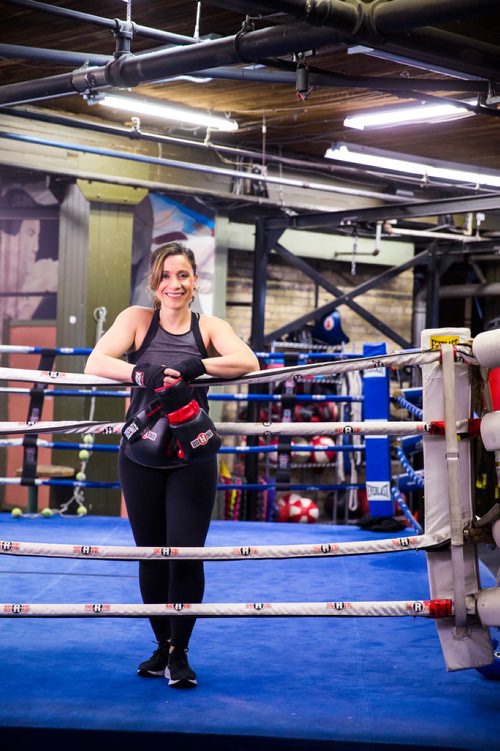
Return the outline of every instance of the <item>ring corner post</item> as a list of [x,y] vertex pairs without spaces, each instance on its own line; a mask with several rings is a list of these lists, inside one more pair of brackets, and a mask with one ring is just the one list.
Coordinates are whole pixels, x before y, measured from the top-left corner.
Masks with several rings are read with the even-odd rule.
[[445,534],[452,543],[447,549],[426,552],[431,599],[454,599],[455,616],[435,621],[447,670],[452,671],[483,666],[492,662],[493,654],[490,633],[475,618],[467,616],[467,604],[478,595],[480,585],[476,549],[474,545],[464,545],[463,528],[473,516],[473,479],[471,446],[469,440],[456,441],[456,421],[469,419],[471,410],[471,382],[469,365],[449,359],[452,345],[470,340],[470,330],[464,328],[428,329],[422,332],[421,345],[423,350],[436,349],[444,350],[443,362],[436,362],[422,366],[423,396],[423,416],[425,422],[453,420],[455,424],[453,428],[449,425],[446,435],[425,435],[424,441],[425,534]]

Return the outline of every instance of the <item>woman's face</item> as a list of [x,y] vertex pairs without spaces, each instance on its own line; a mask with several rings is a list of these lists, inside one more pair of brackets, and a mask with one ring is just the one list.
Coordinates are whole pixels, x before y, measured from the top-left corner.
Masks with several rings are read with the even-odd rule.
[[187,258],[181,254],[168,256],[164,261],[162,277],[156,290],[154,290],[159,300],[162,307],[173,309],[181,309],[184,307],[188,307],[193,297],[197,278],[193,271],[192,267]]
[[23,262],[27,265],[24,271],[28,272],[31,264],[35,262],[36,256],[39,248],[40,222],[39,220],[22,220],[19,236],[24,257]]

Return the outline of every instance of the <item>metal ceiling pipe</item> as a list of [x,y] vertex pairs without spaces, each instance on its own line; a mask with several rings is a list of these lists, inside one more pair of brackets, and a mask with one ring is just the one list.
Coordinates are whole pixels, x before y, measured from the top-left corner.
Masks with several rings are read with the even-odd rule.
[[112,86],[131,87],[199,69],[259,60],[272,55],[283,55],[339,42],[343,39],[334,30],[327,28],[316,29],[308,25],[296,24],[248,32],[215,40],[201,42],[194,46],[169,48],[137,56],[125,54],[102,67],[96,67],[39,79],[0,86],[0,105],[9,105],[35,101],[78,93],[82,94]]
[[[249,171],[224,168],[167,158],[150,156],[133,152],[116,151],[116,150],[76,143],[71,143],[0,131],[0,139],[4,138],[9,140],[58,148],[85,153],[166,167],[174,168],[231,178],[258,182],[327,193],[353,195],[353,190],[340,186],[261,174]],[[385,197],[380,194],[362,190],[356,190],[355,195],[359,197],[370,198],[381,198]]]
[[11,59],[22,59],[37,60],[60,65],[75,66],[80,66],[86,64],[98,66],[105,65],[113,59],[113,56],[81,52],[65,51],[50,49],[29,47],[21,45],[15,45],[0,43],[0,57]]
[[471,284],[455,285],[441,286],[439,290],[439,298],[461,298],[465,297],[470,298],[479,297],[494,297],[500,295],[500,283],[481,284]]
[[[293,16],[299,20],[316,25],[331,25],[336,29],[350,35],[354,33],[359,26],[363,11],[362,7],[363,3],[358,0],[314,0],[252,0],[252,8],[259,8],[265,13],[282,12]],[[249,12],[247,3],[243,2],[240,3],[208,0],[208,4],[223,7],[229,7],[234,11],[238,5],[241,13],[245,14]]]
[[[32,0],[0,0],[2,2],[12,5],[22,6],[36,11],[58,15],[80,22],[87,23],[110,29],[112,31],[116,31],[118,27],[117,19],[111,19],[58,6]],[[132,23],[134,34],[148,37],[165,43],[178,44],[192,44],[196,42],[193,38],[164,31]]]
[[464,19],[486,13],[498,10],[498,0],[377,0],[372,4],[373,10],[374,27],[377,33],[381,35],[404,31],[423,26]]
[[[123,127],[97,123],[92,121],[76,119],[59,115],[27,110],[6,109],[3,111],[9,115],[80,129],[103,133],[110,135],[137,139],[137,137],[146,141],[157,143],[165,143],[196,148],[201,148],[206,151],[211,151],[232,154],[240,158],[249,158],[260,164],[262,159],[262,153],[258,151],[216,143],[175,136],[170,136],[144,131],[136,132]],[[278,155],[269,150],[266,154],[266,163],[283,165],[293,169],[323,172],[340,180],[345,179],[344,175],[348,174],[351,183],[357,170],[339,165],[333,165],[325,161],[312,159],[308,160]],[[349,187],[343,188],[339,186],[341,191],[345,194],[356,197],[371,198],[384,201],[386,203],[405,203],[409,200],[404,196],[372,190],[364,190],[359,188]]]
[[[363,0],[299,0],[254,0],[252,4],[260,7],[267,12],[281,12],[292,15],[301,21],[316,25],[327,25],[343,32],[347,35],[365,38],[381,37],[394,32],[400,32],[427,25],[463,19],[498,10],[498,0],[430,0],[374,0],[370,3]],[[240,8],[242,13],[248,12],[243,1]],[[224,6],[224,1],[211,3]]]
[[[319,70],[309,70],[309,81],[311,85],[320,86],[380,89],[386,91],[435,91],[442,91],[448,87],[456,91],[476,92],[488,90],[488,81],[482,81],[447,81],[432,79],[412,79],[369,77],[352,77]],[[12,59],[25,59],[36,60],[70,67],[88,65],[103,66],[115,59],[111,56],[72,51],[65,51],[0,43],[0,57]],[[296,66],[290,64],[289,69],[277,70],[271,67],[275,61],[269,60],[269,67],[238,67],[230,66],[194,71],[190,75],[202,78],[228,80],[243,80],[255,82],[284,84],[296,86]],[[154,82],[161,83],[176,80],[168,77]],[[139,53],[136,58],[142,57],[145,53]]]

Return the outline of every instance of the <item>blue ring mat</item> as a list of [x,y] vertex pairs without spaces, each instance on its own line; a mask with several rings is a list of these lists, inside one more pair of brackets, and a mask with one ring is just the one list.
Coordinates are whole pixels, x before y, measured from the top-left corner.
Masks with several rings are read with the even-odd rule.
[[[446,673],[434,621],[422,618],[302,618],[198,619],[190,646],[190,659],[198,674],[199,686],[195,691],[174,691],[163,679],[139,679],[135,667],[156,648],[147,619],[109,618],[10,618],[0,619],[0,737],[5,748],[99,750],[117,744],[126,751],[151,744],[186,750],[203,747],[241,751],[249,749],[466,749],[487,751],[499,748],[500,682],[487,680],[475,670]],[[206,602],[228,602],[425,599],[429,596],[425,552],[409,551],[401,553],[337,558],[206,562]],[[136,562],[0,556],[1,602],[140,602]],[[9,514],[0,514],[0,539],[85,544],[133,545],[128,520],[112,517],[12,519]],[[397,536],[363,531],[355,527],[213,521],[207,546],[336,542]],[[482,586],[493,586],[493,576],[481,566]]]

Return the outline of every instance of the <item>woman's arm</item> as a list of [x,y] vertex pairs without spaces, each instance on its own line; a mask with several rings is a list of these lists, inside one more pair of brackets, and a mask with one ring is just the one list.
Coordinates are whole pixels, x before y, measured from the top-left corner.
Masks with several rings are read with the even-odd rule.
[[248,345],[239,338],[229,323],[217,317],[204,317],[203,323],[206,323],[211,347],[217,351],[218,356],[205,358],[202,360],[209,375],[226,378],[236,377],[259,369],[259,361]]
[[121,312],[117,317],[112,325],[98,341],[88,358],[84,370],[85,374],[97,375],[130,383],[134,366],[122,359],[124,354],[134,346],[138,325],[141,321],[140,309],[136,307],[130,307]]

